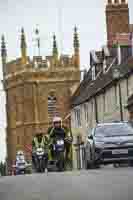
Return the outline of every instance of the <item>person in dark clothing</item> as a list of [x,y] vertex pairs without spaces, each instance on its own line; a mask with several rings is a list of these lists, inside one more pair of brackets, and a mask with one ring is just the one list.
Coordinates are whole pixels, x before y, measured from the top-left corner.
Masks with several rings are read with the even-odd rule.
[[[53,122],[53,126],[48,129],[48,134],[50,139],[50,143],[53,144],[54,140],[58,137],[63,139],[65,143],[66,159],[70,156],[70,154],[69,156],[71,147],[72,141],[72,139],[69,129],[63,126],[62,125],[62,119],[59,117],[54,117]],[[54,157],[54,153],[53,149],[51,149],[51,155],[52,159]],[[52,147],[52,145],[50,146]]]

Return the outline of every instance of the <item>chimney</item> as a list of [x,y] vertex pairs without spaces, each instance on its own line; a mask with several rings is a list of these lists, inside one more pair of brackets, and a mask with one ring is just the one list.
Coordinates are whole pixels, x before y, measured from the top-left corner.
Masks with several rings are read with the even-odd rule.
[[108,46],[111,48],[115,40],[116,34],[127,33],[129,33],[129,8],[127,0],[109,0],[107,1],[106,10],[106,20],[107,32],[107,36]]

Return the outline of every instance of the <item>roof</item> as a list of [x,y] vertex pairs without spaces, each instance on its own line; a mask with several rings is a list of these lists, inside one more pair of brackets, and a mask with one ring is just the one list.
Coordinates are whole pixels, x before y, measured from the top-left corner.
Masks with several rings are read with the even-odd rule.
[[71,104],[73,108],[74,107],[84,103],[99,93],[104,92],[102,91],[108,87],[113,83],[115,83],[115,81],[112,76],[112,71],[114,68],[114,67],[119,69],[122,75],[121,79],[132,73],[133,73],[133,57],[131,57],[127,59],[127,61],[120,65],[114,66],[113,66],[109,69],[107,73],[103,73],[101,70],[101,72],[95,81],[91,81],[87,84],[85,80],[83,80],[83,81],[78,89],[78,96],[74,96],[73,95],[72,100]]

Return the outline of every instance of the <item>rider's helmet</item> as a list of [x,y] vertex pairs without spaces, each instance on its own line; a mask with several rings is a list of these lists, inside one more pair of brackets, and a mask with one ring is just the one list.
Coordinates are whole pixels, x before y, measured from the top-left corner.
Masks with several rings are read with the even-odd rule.
[[57,117],[57,116],[53,118],[53,123],[55,127],[56,125],[57,124],[60,126],[62,126],[62,118],[61,117]]
[[22,150],[20,150],[17,152],[17,156],[23,156],[24,154]]
[[21,150],[19,150],[16,155],[16,160],[24,160],[24,152]]
[[63,122],[62,121],[61,117],[54,117],[53,119],[53,123],[59,122]]

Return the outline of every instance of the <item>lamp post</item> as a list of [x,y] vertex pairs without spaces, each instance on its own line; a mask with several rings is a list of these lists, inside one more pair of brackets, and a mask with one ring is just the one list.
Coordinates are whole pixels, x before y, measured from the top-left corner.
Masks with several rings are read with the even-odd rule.
[[119,79],[121,78],[122,74],[121,74],[119,69],[114,69],[113,72],[113,76],[114,80],[118,81],[119,95],[119,99],[120,113],[120,118],[122,122],[124,120],[123,113],[122,99],[121,85],[120,84]]

